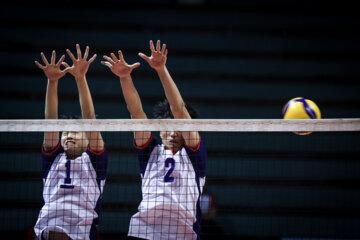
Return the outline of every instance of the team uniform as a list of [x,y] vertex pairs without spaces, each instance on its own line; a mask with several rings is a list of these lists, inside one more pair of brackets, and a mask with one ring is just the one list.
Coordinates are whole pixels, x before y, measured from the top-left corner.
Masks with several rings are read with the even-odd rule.
[[207,155],[203,142],[200,140],[197,148],[193,149],[185,145],[177,153],[173,153],[170,149],[167,149],[152,135],[150,140],[141,148],[137,147],[139,161],[142,181],[142,200],[138,208],[138,212],[131,218],[128,235],[139,238],[160,240],[167,239],[177,239],[192,240],[199,239],[200,231],[200,219],[201,215],[200,204],[200,199],[205,180],[206,159]]
[[43,168],[43,181],[44,185],[43,192],[43,206],[39,214],[34,230],[38,239],[47,239],[49,231],[64,232],[72,239],[82,239],[90,240],[97,239],[97,227],[103,189],[105,182],[108,157],[106,149],[98,153],[94,152],[88,147],[86,151],[80,156],[73,160],[68,160],[64,151],[60,143],[51,153],[46,153],[42,150]]

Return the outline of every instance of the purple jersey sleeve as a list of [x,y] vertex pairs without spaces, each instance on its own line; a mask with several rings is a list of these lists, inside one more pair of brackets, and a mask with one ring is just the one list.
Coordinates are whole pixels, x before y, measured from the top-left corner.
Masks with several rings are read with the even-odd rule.
[[196,173],[199,177],[205,177],[206,175],[206,165],[207,153],[203,142],[201,138],[200,139],[197,149],[193,149],[185,144],[185,146],[184,146],[189,157],[192,163]]
[[135,140],[134,142],[134,146],[135,146],[137,150],[138,156],[139,165],[141,174],[144,174],[146,169],[146,166],[149,160],[151,154],[155,146],[157,146],[159,143],[157,139],[152,134],[150,138],[147,143],[143,146],[141,147],[137,147],[135,144]]
[[90,149],[90,148],[88,145],[86,152],[89,156],[92,164],[96,172],[98,180],[102,180],[106,179],[107,170],[108,160],[108,153],[106,148],[104,146],[104,149],[100,152],[96,152]]
[[51,166],[55,159],[60,153],[64,152],[64,150],[61,145],[59,140],[59,142],[58,145],[50,152],[45,152],[44,149],[43,145],[42,147],[42,154],[41,152],[42,160],[42,170],[43,178],[46,179]]

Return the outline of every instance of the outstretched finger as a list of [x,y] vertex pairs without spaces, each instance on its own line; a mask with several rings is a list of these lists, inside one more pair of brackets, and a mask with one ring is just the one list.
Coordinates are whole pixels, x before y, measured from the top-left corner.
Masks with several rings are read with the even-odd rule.
[[64,72],[66,73],[75,67],[72,66],[71,68],[66,62],[62,62],[61,65],[62,65],[66,68],[61,72]]
[[52,52],[51,61],[51,65],[55,65],[56,53],[54,49]]
[[89,64],[91,63],[96,59],[97,55],[98,54],[94,54],[89,60],[89,62],[88,60]]
[[136,63],[135,63],[131,65],[130,66],[131,69],[134,69],[140,66],[140,63],[138,62]]
[[152,40],[150,40],[150,46],[151,52],[155,52],[154,45]]
[[89,52],[89,46],[86,46],[85,52],[84,55],[84,59],[86,60],[88,56]]
[[122,51],[120,50],[118,50],[118,53],[120,61],[121,61],[125,62]]
[[161,53],[163,56],[166,50],[166,44],[163,44],[162,47]]
[[108,56],[104,55],[103,58],[107,60],[107,61],[113,65],[114,63],[115,65],[115,63],[112,58],[111,58]]
[[49,65],[49,64],[43,52],[40,53],[42,59],[45,64],[45,65]]
[[112,53],[110,54],[114,62],[118,62],[119,61],[114,53]]
[[73,62],[76,62],[76,59],[72,52],[68,49],[66,49],[66,51]]
[[168,48],[167,50],[166,48],[164,56],[167,57],[168,52]]
[[66,62],[62,62],[61,65],[62,65],[66,68],[70,68],[70,67]]
[[160,52],[160,40],[157,40],[157,44],[156,49],[157,52]]
[[78,59],[79,59],[83,58],[80,56],[82,56],[79,44],[76,44],[76,47]]
[[45,70],[45,66],[41,65],[38,61],[35,61],[35,63],[39,68],[43,70],[44,68]]
[[150,61],[150,57],[149,57],[142,53],[137,54],[142,58],[148,62]]
[[67,74],[65,73],[67,73],[73,68],[71,67],[67,67],[69,68],[66,68],[60,72]]
[[112,64],[109,62],[105,61],[101,61],[101,65],[102,64],[110,68],[112,67]]
[[64,61],[65,57],[65,55],[62,55],[58,62],[57,62],[56,66],[58,66]]

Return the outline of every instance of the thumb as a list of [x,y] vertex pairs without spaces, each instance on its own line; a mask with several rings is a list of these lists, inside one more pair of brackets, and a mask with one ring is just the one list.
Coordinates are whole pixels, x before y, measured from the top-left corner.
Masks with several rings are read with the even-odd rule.
[[131,65],[130,66],[131,69],[134,69],[140,66],[140,64],[141,63],[137,62]]
[[147,61],[148,63],[150,61],[150,57],[149,57],[142,53],[137,54],[143,59]]
[[71,67],[65,62],[60,63],[66,68],[67,68]]
[[38,61],[35,61],[35,63],[39,68],[43,70],[45,67],[41,65]]
[[66,68],[61,72],[65,72],[66,73],[70,71],[73,67],[70,67],[66,62],[62,62],[61,65],[62,65]]

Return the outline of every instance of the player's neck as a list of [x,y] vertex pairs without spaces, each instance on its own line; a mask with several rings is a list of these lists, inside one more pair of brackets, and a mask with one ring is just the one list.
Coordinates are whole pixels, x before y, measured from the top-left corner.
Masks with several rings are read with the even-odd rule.
[[82,155],[81,154],[77,154],[70,151],[67,151],[66,154],[66,159],[69,160],[74,160],[78,157]]
[[179,149],[173,148],[169,148],[165,146],[165,149],[171,151],[174,156],[180,149],[179,147]]

